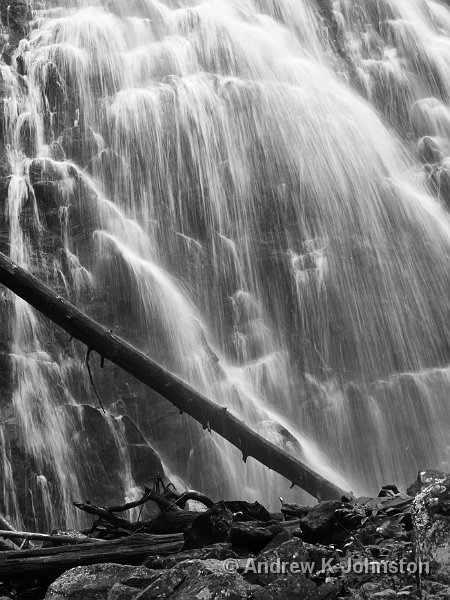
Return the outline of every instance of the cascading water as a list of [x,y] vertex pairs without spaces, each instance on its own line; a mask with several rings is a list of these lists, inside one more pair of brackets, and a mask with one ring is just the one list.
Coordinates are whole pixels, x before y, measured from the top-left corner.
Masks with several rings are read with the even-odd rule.
[[[194,0],[80,1],[61,0],[34,5],[28,38],[20,43],[11,66],[1,66],[5,95],[5,136],[10,177],[7,205],[11,257],[75,300],[80,306],[259,431],[348,490],[374,493],[382,482],[410,483],[419,467],[450,467],[449,286],[450,221],[444,206],[450,155],[450,10],[442,3],[425,0]],[[58,520],[74,525],[69,499],[88,491],[85,481],[90,457],[84,440],[67,443],[79,420],[76,406],[95,400],[83,365],[84,357],[23,302],[13,298],[10,309],[10,348],[13,371],[12,402],[19,429],[35,467],[44,504],[58,500]],[[167,472],[215,497],[258,498],[275,509],[278,496],[298,498],[298,491],[286,492],[287,482],[251,461],[244,466],[238,451],[173,411],[153,394],[96,369],[97,386],[108,393],[108,407],[115,415],[131,413],[160,457]],[[119,453],[118,466],[124,497],[136,490],[120,424],[109,423]],[[5,459],[2,471],[10,473],[9,507],[14,505],[14,470]]]

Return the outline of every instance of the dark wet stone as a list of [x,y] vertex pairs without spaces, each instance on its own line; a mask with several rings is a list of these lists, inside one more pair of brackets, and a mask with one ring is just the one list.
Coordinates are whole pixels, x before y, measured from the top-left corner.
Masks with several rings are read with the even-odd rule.
[[258,502],[250,503],[243,501],[226,501],[226,505],[233,514],[240,513],[240,517],[239,520],[248,521],[262,521],[267,522],[271,521],[271,516],[265,507]]
[[274,521],[268,522],[248,521],[235,523],[230,530],[228,537],[228,541],[234,546],[238,548],[245,548],[256,554],[265,548],[273,539],[284,531],[283,526],[279,523]]
[[323,502],[312,508],[305,516],[300,519],[301,538],[305,541],[310,543],[333,544],[339,544],[345,541],[349,534],[347,527],[344,527],[344,516],[340,511],[350,505],[343,503],[334,501],[332,502]]
[[226,541],[230,530],[233,524],[233,514],[223,501],[216,504],[199,516],[186,530],[184,535],[185,539],[185,543],[183,550],[199,548]]

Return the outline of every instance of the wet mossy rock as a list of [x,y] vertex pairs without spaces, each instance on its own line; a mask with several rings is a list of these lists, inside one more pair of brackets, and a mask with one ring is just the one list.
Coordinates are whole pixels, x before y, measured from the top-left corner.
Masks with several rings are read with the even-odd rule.
[[107,563],[84,567],[77,567],[66,572],[53,583],[48,590],[44,600],[108,600],[109,592],[114,585],[119,583],[125,586],[133,588],[136,595],[153,583],[161,573],[144,567],[126,566]]
[[205,561],[189,560],[181,563],[165,573],[143,592],[137,596],[135,600],[155,600],[161,598],[170,598],[170,600],[219,600],[223,599],[232,600],[246,600],[251,598],[258,588],[248,582],[239,574],[235,572],[227,572],[222,561],[212,560]]
[[446,585],[450,585],[450,475],[433,471],[420,472],[414,488],[410,488],[410,491],[417,491],[413,504],[412,512],[416,553],[419,560],[430,563],[430,578]]

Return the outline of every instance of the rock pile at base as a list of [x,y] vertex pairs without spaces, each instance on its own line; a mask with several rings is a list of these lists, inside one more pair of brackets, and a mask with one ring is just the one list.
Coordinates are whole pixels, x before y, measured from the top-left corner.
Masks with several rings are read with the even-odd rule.
[[448,600],[450,596],[450,476],[442,473],[427,471],[419,474],[417,482],[408,490],[410,496],[399,493],[394,486],[386,486],[377,498],[362,498],[349,502],[323,502],[314,507],[285,506],[285,513],[298,518],[289,528],[289,521],[276,521],[263,509],[253,515],[244,509],[234,513],[230,508],[230,503],[218,503],[198,517],[185,533],[185,549],[171,556],[149,557],[141,567],[106,564],[75,568],[63,574],[48,589],[45,600],[153,600],[165,598],[171,600],[320,600],[378,600],[400,598],[423,600]]

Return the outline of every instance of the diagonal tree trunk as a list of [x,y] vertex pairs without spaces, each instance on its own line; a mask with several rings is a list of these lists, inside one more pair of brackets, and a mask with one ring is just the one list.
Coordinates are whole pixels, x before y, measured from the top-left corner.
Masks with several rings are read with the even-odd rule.
[[132,375],[168,400],[183,413],[187,413],[206,429],[214,431],[242,451],[244,461],[251,457],[278,473],[319,500],[337,499],[351,495],[313,471],[310,467],[290,455],[254,431],[225,408],[216,404],[173,374],[168,371],[131,345],[84,314],[66,300],[52,291],[32,275],[4,255],[0,252],[0,282],[62,328],[73,337],[85,344],[89,351],[96,351],[103,359],[107,359]]

